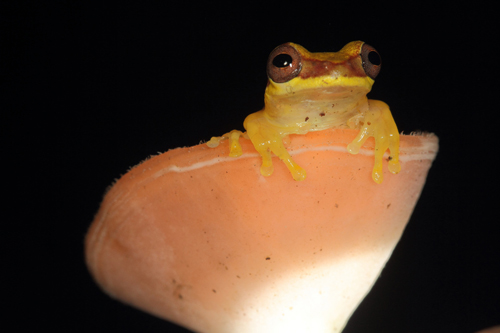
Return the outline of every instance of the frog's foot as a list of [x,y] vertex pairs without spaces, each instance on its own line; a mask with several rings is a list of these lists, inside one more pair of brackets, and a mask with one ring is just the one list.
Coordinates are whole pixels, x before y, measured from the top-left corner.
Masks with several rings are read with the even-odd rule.
[[[291,173],[294,180],[298,181],[306,179],[306,172],[296,163],[293,160],[284,146],[280,137],[274,137],[273,139],[263,140],[258,141],[261,142],[265,142],[265,144],[254,144],[258,152],[262,158],[262,162],[260,170],[262,175],[267,177],[271,175],[274,170],[271,153],[273,153],[280,158],[281,161],[283,161]],[[256,140],[255,136],[253,140]]]
[[274,171],[274,167],[272,161],[271,152],[266,148],[265,148],[258,151],[262,158],[262,163],[260,169],[261,174],[266,177],[271,176]]
[[273,172],[274,169],[271,154],[273,153],[283,161],[291,173],[294,180],[304,180],[306,177],[306,172],[300,166],[295,163],[284,146],[284,142],[289,143],[289,136],[283,134],[284,129],[276,126],[270,123],[266,116],[264,116],[263,111],[260,111],[249,115],[245,120],[244,123],[247,133],[255,148],[262,158],[262,164],[260,169],[262,176],[270,176]]
[[214,148],[218,146],[222,140],[229,139],[229,145],[230,149],[229,156],[233,157],[237,157],[242,155],[242,149],[239,140],[240,136],[247,137],[246,133],[244,133],[238,130],[232,130],[232,131],[223,135],[219,137],[212,137],[211,140],[206,143],[210,148]]
[[372,179],[378,184],[382,183],[383,179],[382,163],[384,153],[389,149],[389,157],[388,168],[391,173],[396,174],[400,171],[399,154],[399,133],[388,107],[385,103],[379,101],[369,100],[369,110],[366,112],[363,125],[355,139],[347,146],[347,150],[352,154],[357,154],[360,148],[366,141],[370,137],[374,137],[375,141],[375,149],[374,153],[375,157],[374,166],[372,172]]
[[[293,160],[281,141],[282,140],[271,143],[270,149],[274,154],[280,158],[280,159],[286,166],[292,175],[293,179],[297,181],[305,180],[306,176],[306,171],[302,168]],[[264,164],[264,158],[263,161]]]
[[299,181],[304,180],[306,177],[306,171],[302,168],[296,163],[293,160],[289,155],[288,152],[285,154],[289,156],[284,158],[280,157],[280,158],[285,164],[291,173],[294,180]]
[[[297,181],[305,180],[306,176],[306,171],[297,164],[293,160],[287,153],[288,157],[281,158],[283,157],[278,156],[285,164],[292,175],[293,179]],[[261,153],[262,159],[262,164],[260,169],[262,176],[269,176],[273,173],[274,169],[271,159],[271,154],[268,150],[269,153],[262,155]],[[269,155],[269,158],[266,157],[267,154]]]

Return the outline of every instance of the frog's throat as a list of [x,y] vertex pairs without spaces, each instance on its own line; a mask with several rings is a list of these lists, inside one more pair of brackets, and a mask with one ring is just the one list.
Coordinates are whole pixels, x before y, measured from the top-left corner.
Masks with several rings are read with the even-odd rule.
[[369,92],[374,82],[374,80],[369,77],[340,77],[330,76],[324,77],[317,77],[304,79],[300,77],[297,77],[285,83],[276,83],[270,80],[265,92],[266,96],[275,96],[292,95],[299,91],[303,91],[320,89],[322,88],[335,90],[335,88],[341,89],[354,88],[365,90]]
[[360,96],[359,98],[348,102],[344,104],[342,101],[334,101],[336,107],[332,107],[332,101],[324,101],[324,103],[312,102],[297,103],[292,106],[281,103],[272,104],[277,100],[266,103],[266,107],[261,112],[261,118],[274,127],[279,129],[284,134],[304,134],[310,131],[315,131],[324,130],[330,128],[349,127],[349,121],[353,118],[366,112],[368,107],[368,100],[365,94]]

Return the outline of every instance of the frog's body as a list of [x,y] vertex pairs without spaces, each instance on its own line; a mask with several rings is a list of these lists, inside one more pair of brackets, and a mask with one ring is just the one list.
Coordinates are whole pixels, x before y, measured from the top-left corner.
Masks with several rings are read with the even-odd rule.
[[306,172],[293,161],[283,144],[283,139],[290,134],[304,134],[308,132],[348,126],[360,130],[357,136],[347,148],[350,153],[356,154],[367,139],[371,136],[375,138],[375,164],[371,175],[376,183],[382,183],[382,159],[386,149],[390,150],[389,170],[393,173],[398,173],[400,169],[399,160],[399,133],[388,106],[380,101],[368,100],[366,95],[370,90],[380,69],[380,62],[377,51],[360,41],[348,43],[340,52],[328,53],[311,53],[299,45],[291,43],[284,44],[276,48],[269,57],[267,70],[269,79],[265,94],[265,108],[248,116],[244,121],[245,133],[235,130],[220,137],[213,137],[207,144],[211,147],[217,146],[222,139],[230,139],[230,156],[240,156],[242,152],[239,143],[239,137],[243,135],[251,140],[262,159],[261,174],[269,177],[273,171],[271,152],[278,156],[287,166],[295,180],[302,180],[306,178]]

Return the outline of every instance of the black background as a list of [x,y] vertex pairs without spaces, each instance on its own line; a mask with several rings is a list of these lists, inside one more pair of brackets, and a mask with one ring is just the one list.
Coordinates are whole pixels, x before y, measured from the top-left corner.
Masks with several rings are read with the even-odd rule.
[[28,4],[20,1],[0,4],[2,41],[0,68],[4,191],[9,197],[2,225],[7,226],[2,243],[7,292],[15,294],[8,302],[18,329],[30,325],[62,331],[71,330],[121,332],[188,332],[181,328],[110,299],[99,290],[87,272],[83,259],[83,238],[99,206],[105,188],[130,167],[150,155],[180,146],[191,146],[232,129],[241,129],[245,116],[262,108],[266,81],[265,66],[268,54],[275,46],[291,40],[313,51],[336,51],[349,41],[361,39],[377,48],[384,64],[369,97],[388,102],[400,131],[424,130],[438,134],[441,148],[419,202],[401,240],[376,285],[352,317],[344,332],[470,332],[500,323],[500,239],[498,211],[498,107],[497,20],[489,16],[493,8],[481,8],[476,3],[464,8],[444,2],[431,5],[402,2],[395,4],[349,2],[303,3],[280,2],[277,6],[250,4],[150,4],[143,2],[133,4],[60,2]]

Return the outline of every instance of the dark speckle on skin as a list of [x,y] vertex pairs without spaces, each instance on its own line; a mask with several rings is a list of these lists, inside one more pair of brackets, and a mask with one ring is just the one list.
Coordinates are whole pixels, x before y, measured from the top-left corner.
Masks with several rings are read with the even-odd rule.
[[309,117],[306,117],[305,119],[306,123],[309,119]]
[[270,257],[266,257],[266,260],[270,260],[271,258]]
[[326,113],[322,112],[319,114],[321,117],[325,116],[325,114]]

